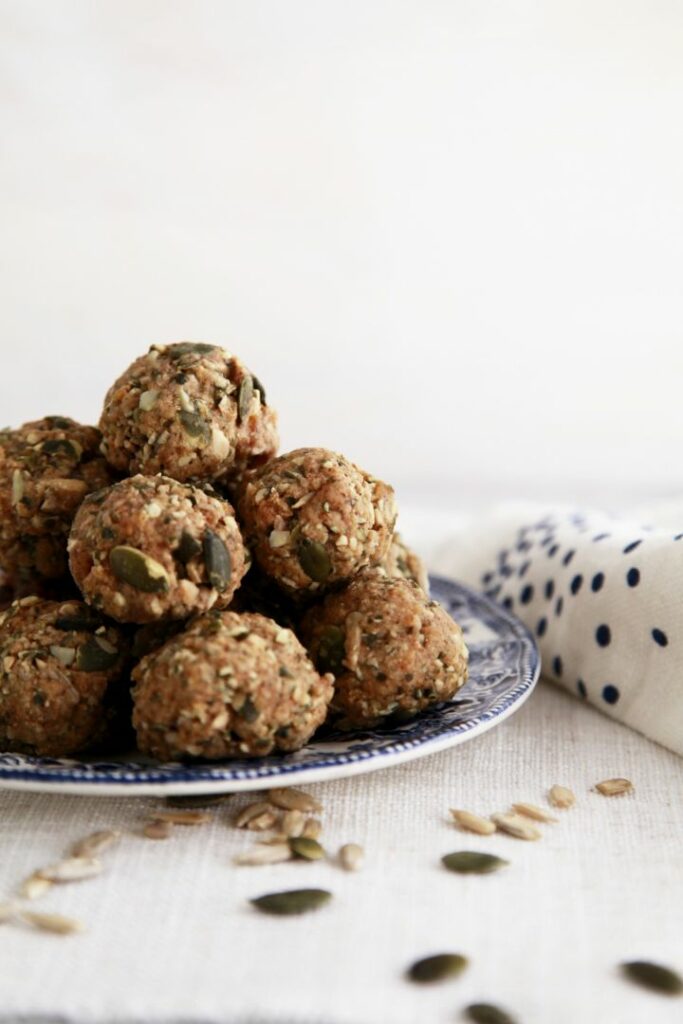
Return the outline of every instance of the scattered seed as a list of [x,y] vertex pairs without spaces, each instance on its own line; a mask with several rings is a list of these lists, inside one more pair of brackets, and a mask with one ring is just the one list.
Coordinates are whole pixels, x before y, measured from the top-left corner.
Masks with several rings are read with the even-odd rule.
[[596,784],[595,789],[601,794],[609,797],[614,796],[623,795],[634,791],[634,786],[630,781],[624,778],[615,778],[602,781]]
[[170,796],[165,799],[165,803],[171,807],[184,809],[201,809],[221,804],[232,798],[233,793],[216,793],[214,794],[197,794]]
[[157,840],[162,840],[166,839],[171,835],[172,827],[169,823],[160,821],[152,821],[147,824],[143,831],[146,838]]
[[450,813],[457,824],[464,830],[483,835],[488,835],[493,833],[497,830],[495,824],[490,820],[464,810],[451,809]]
[[407,970],[407,977],[414,982],[423,983],[428,983],[456,977],[462,973],[468,964],[467,959],[459,954],[444,953],[427,957],[417,961]]
[[268,794],[269,799],[274,805],[283,809],[295,809],[307,812],[313,811],[318,813],[322,811],[322,806],[319,801],[309,794],[301,790],[291,787],[286,788],[281,788],[271,789]]
[[260,816],[263,814],[272,810],[270,803],[265,801],[257,801],[246,806],[238,813],[234,820],[235,827],[240,828],[245,828],[251,820]]
[[281,842],[277,844],[260,844],[235,858],[235,863],[239,865],[245,865],[256,866],[274,864],[287,861],[292,858],[292,851],[287,843]]
[[528,819],[521,815],[505,813],[497,813],[491,815],[491,819],[499,830],[503,831],[510,835],[523,840],[537,840],[541,838],[541,834],[535,826],[531,825]]
[[306,821],[304,813],[296,808],[288,811],[283,815],[282,822],[282,829],[285,835],[290,838],[302,837]]
[[247,829],[253,831],[267,831],[273,828],[277,823],[277,816],[271,809],[250,819],[246,826]]
[[503,867],[509,865],[508,861],[490,854],[471,851],[458,851],[442,856],[442,863],[449,871],[467,874],[485,874],[494,872]]
[[467,1018],[475,1024],[515,1024],[513,1018],[507,1013],[501,1009],[491,1004],[485,1003],[478,1003],[467,1006],[464,1012]]
[[254,392],[254,383],[252,377],[247,374],[243,379],[240,385],[238,399],[238,415],[240,423],[245,420],[249,412]]
[[19,905],[13,901],[4,901],[0,903],[0,924],[6,923],[12,920],[16,917],[19,910]]
[[57,934],[70,934],[85,931],[84,925],[78,921],[58,914],[48,913],[41,913],[33,911],[22,910],[20,913],[21,918],[32,925],[41,930]]
[[683,992],[683,978],[676,972],[664,966],[646,961],[633,961],[620,964],[622,973],[633,982],[651,990],[670,995],[677,995]]
[[221,592],[225,591],[230,584],[232,573],[232,561],[230,553],[223,541],[215,532],[206,529],[203,540],[203,551],[205,565],[209,581],[212,587]]
[[94,857],[68,857],[61,861],[38,870],[35,874],[44,879],[54,882],[63,883],[84,880],[100,874],[103,869],[102,863]]
[[339,852],[339,859],[343,868],[348,871],[357,871],[362,867],[364,859],[364,849],[360,845],[353,843],[342,845]]
[[34,873],[23,881],[20,890],[20,895],[24,898],[30,900],[39,898],[52,888],[53,882],[37,873]]
[[321,543],[303,537],[299,542],[297,548],[297,555],[301,568],[311,580],[320,583],[326,582],[332,571],[332,564],[326,548]]
[[171,809],[169,810],[161,810],[153,812],[153,818],[158,821],[174,825],[187,826],[196,826],[208,823],[213,820],[213,815],[200,810],[189,810]]
[[299,836],[289,838],[288,843],[290,850],[295,857],[311,861],[318,860],[324,857],[325,852],[322,846],[314,839]]
[[551,805],[559,809],[567,809],[571,807],[575,804],[575,796],[571,790],[561,785],[553,785],[549,791],[548,798]]
[[169,580],[165,568],[158,562],[137,549],[129,546],[117,546],[112,549],[109,556],[109,562],[113,575],[122,582],[126,583],[143,592],[151,593],[166,592],[169,588]]
[[532,804],[521,802],[512,805],[515,812],[537,821],[547,823],[555,823],[559,820],[550,814],[542,808]]
[[276,832],[268,836],[264,836],[256,840],[259,845],[288,845],[289,836],[282,832]]
[[116,830],[103,830],[94,833],[76,842],[71,849],[70,853],[72,857],[83,857],[87,858],[94,857],[101,853],[117,842],[121,836],[121,832]]
[[320,889],[300,889],[268,894],[250,900],[251,904],[261,912],[277,915],[295,915],[318,909],[329,902],[333,896],[330,892]]
[[302,836],[313,839],[318,839],[322,832],[322,824],[317,818],[308,818],[303,828]]

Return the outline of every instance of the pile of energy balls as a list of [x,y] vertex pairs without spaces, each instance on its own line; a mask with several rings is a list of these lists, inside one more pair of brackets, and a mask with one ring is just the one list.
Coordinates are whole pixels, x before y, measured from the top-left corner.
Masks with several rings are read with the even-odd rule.
[[233,355],[209,343],[155,345],[127,369],[107,392],[98,429],[56,415],[0,432],[0,562],[3,609],[0,613],[0,750],[55,757],[95,751],[126,751],[134,741],[141,752],[161,760],[220,759],[296,751],[326,722],[336,729],[365,729],[402,721],[453,695],[466,681],[468,655],[459,626],[429,597],[422,565],[394,532],[396,513],[393,490],[336,452],[308,447],[278,456],[277,418],[260,381]]

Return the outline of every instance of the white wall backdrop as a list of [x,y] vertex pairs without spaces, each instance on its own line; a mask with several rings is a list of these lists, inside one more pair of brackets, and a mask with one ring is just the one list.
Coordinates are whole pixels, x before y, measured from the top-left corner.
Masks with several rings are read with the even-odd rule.
[[683,487],[681,459],[683,372],[683,6],[676,0],[132,0],[0,0],[0,419],[13,424],[54,410],[93,420],[109,380],[151,342],[188,338],[217,341],[237,350],[262,378],[281,413],[284,444],[320,443],[339,448],[426,503],[462,503],[502,495],[616,498],[667,494]]

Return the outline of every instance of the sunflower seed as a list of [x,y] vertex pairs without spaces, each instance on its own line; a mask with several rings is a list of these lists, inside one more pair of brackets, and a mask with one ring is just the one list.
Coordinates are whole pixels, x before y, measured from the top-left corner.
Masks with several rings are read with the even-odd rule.
[[213,794],[196,794],[170,796],[165,799],[165,803],[170,807],[192,809],[201,809],[223,803],[232,798],[233,793],[215,793]]
[[549,823],[555,823],[559,820],[550,814],[542,808],[532,804],[521,802],[512,805],[515,812],[524,816],[540,822]]
[[548,798],[551,805],[559,809],[567,809],[571,807],[575,804],[575,796],[571,790],[563,786],[557,784],[552,786],[549,791]]
[[246,806],[238,813],[234,820],[235,827],[240,828],[245,828],[251,820],[258,817],[263,814],[272,810],[271,804],[265,801],[257,801]]
[[287,861],[292,858],[292,852],[288,844],[281,842],[277,844],[260,844],[255,847],[236,857],[234,862],[239,865],[257,866],[274,864]]
[[521,815],[505,813],[497,813],[491,815],[491,819],[499,830],[517,838],[525,840],[537,840],[541,838],[541,834],[535,826],[531,825],[528,819]]
[[271,809],[250,819],[246,826],[247,829],[253,831],[267,831],[273,828],[277,823],[277,816]]
[[19,504],[24,494],[24,476],[21,470],[15,469],[12,476],[12,495],[11,500],[13,505]]
[[32,925],[41,930],[58,934],[70,934],[85,931],[84,925],[78,921],[58,914],[48,913],[41,913],[33,911],[22,910],[20,913],[21,918]]
[[330,892],[320,889],[300,889],[268,894],[250,900],[251,904],[261,912],[277,915],[295,915],[318,909],[329,902],[333,896]]
[[467,959],[459,954],[443,953],[427,957],[417,961],[408,969],[407,976],[410,980],[420,983],[426,983],[444,980],[448,978],[453,978],[461,974],[468,964]]
[[303,537],[299,542],[297,548],[297,555],[301,568],[311,580],[320,583],[326,582],[332,571],[332,564],[326,548],[321,543]]
[[242,380],[239,390],[238,401],[238,418],[240,422],[244,421],[247,417],[249,412],[254,392],[254,386],[252,377],[247,374]]
[[475,1024],[515,1024],[513,1018],[503,1010],[491,1004],[485,1003],[478,1003],[467,1006],[464,1012],[467,1018]]
[[491,873],[509,864],[508,861],[490,854],[472,851],[459,851],[442,856],[442,864],[450,871],[458,873],[465,873],[484,874]]
[[20,895],[24,898],[30,900],[39,898],[52,888],[53,883],[51,880],[41,877],[39,874],[35,873],[24,880],[20,889]]
[[456,823],[464,830],[483,835],[489,835],[496,831],[495,824],[488,819],[464,810],[452,809],[449,811]]
[[213,816],[206,812],[199,810],[191,810],[171,809],[169,810],[161,810],[153,812],[153,818],[157,821],[163,822],[174,825],[185,826],[196,826],[208,823],[213,820]]
[[364,859],[364,850],[360,845],[353,843],[349,843],[342,846],[339,851],[339,859],[343,868],[348,871],[357,871],[362,867]]
[[256,376],[252,375],[253,387],[255,391],[259,393],[261,404],[265,407],[267,404],[266,397],[266,393],[265,389],[260,381]]
[[102,863],[94,857],[68,857],[61,861],[38,870],[35,874],[39,877],[54,882],[62,883],[87,879],[100,874],[103,869]]
[[166,839],[170,836],[172,829],[172,825],[167,822],[153,821],[146,824],[143,833],[146,838],[156,840],[162,840]]
[[116,648],[107,649],[111,644],[105,647],[101,639],[94,637],[86,640],[78,649],[75,665],[76,670],[86,672],[104,672],[115,666],[119,659],[119,652]]
[[314,839],[298,836],[300,837],[290,837],[288,841],[289,848],[295,857],[311,861],[322,859],[325,854],[323,847]]
[[603,795],[608,796],[615,796],[633,792],[634,790],[633,784],[628,780],[624,778],[613,778],[597,783],[595,789]]
[[307,812],[322,812],[322,806],[319,801],[309,794],[301,790],[292,787],[271,789],[268,793],[269,799],[274,805],[283,809],[295,809]]
[[207,528],[203,540],[203,549],[204,561],[210,585],[220,592],[226,591],[230,583],[232,574],[232,559],[229,551],[222,539],[212,531]]
[[322,824],[317,818],[308,818],[305,823],[302,833],[302,836],[313,839],[318,839],[322,832]]
[[120,581],[128,584],[141,591],[148,593],[155,593],[169,591],[169,580],[166,571],[162,565],[136,548],[124,545],[115,547],[111,550],[109,558],[110,567],[114,576]]
[[76,842],[71,849],[71,857],[93,857],[101,853],[117,842],[121,837],[121,832],[117,830],[103,830],[94,833]]
[[680,994],[683,990],[683,978],[676,972],[664,966],[646,961],[633,961],[620,964],[622,973],[632,981],[651,990],[672,995]]
[[301,837],[303,832],[306,821],[304,813],[296,808],[288,811],[283,815],[282,822],[282,829],[285,835],[289,838]]

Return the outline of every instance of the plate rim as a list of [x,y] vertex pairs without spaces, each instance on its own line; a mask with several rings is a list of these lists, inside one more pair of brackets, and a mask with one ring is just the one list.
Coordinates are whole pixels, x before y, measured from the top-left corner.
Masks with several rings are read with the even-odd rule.
[[[138,772],[113,780],[104,773],[90,775],[86,778],[66,778],[60,773],[69,769],[67,765],[56,766],[54,771],[45,766],[26,767],[0,764],[0,789],[61,793],[77,795],[133,796],[184,795],[225,792],[245,792],[262,789],[271,780],[284,787],[299,783],[312,784],[381,770],[437,753],[483,734],[515,713],[531,695],[540,677],[541,661],[538,647],[529,629],[512,613],[481,592],[452,578],[432,573],[429,581],[448,589],[454,586],[477,603],[487,606],[497,619],[503,619],[528,649],[528,662],[524,676],[484,715],[458,722],[456,732],[451,727],[434,736],[397,743],[381,750],[332,755],[334,761],[311,766],[293,762],[239,770],[245,777],[229,778],[201,777],[202,770],[212,774],[222,769],[212,766],[193,766],[198,777],[190,779],[146,778],[155,771],[154,766],[141,778]],[[112,768],[125,769],[125,765],[117,766],[112,761]],[[345,755],[349,760],[338,760]]]

